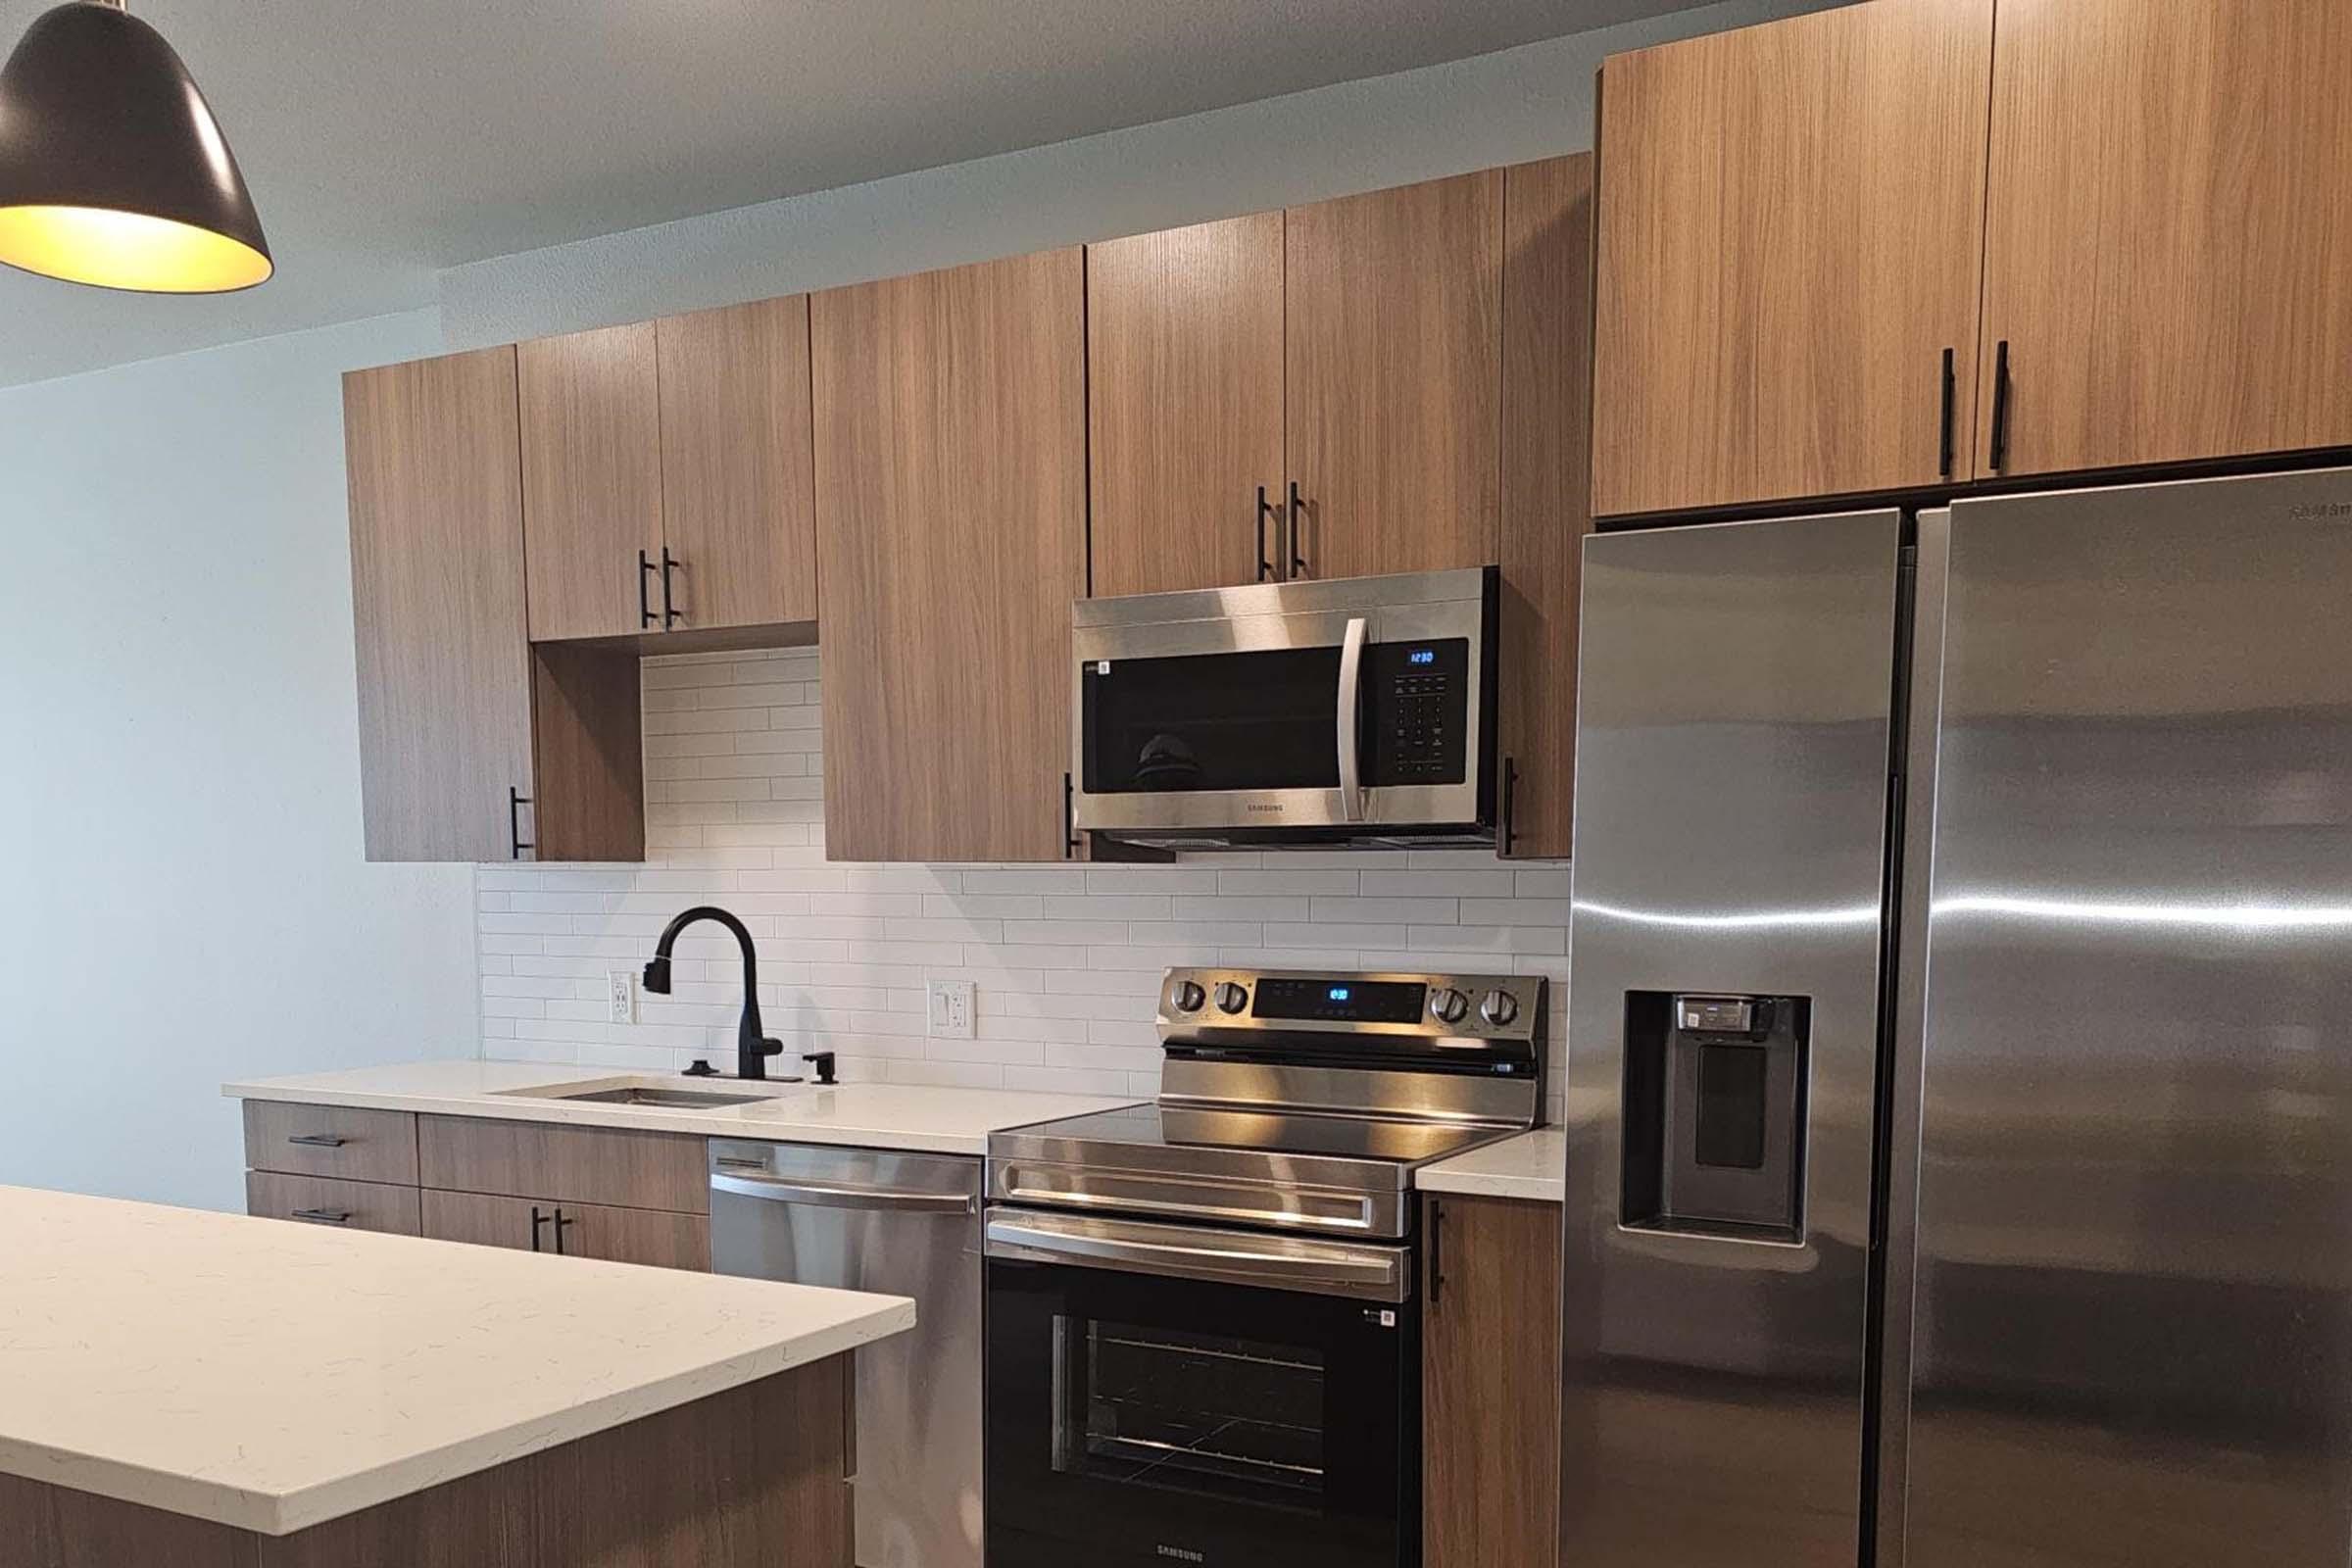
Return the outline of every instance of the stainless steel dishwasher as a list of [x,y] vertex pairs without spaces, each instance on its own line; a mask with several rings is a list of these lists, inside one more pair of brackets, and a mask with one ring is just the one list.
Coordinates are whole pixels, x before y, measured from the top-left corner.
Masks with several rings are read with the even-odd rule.
[[919,1306],[915,1330],[857,1350],[856,1562],[861,1568],[979,1568],[982,1561],[982,1160],[975,1158],[713,1139],[709,1215],[714,1272],[911,1297]]

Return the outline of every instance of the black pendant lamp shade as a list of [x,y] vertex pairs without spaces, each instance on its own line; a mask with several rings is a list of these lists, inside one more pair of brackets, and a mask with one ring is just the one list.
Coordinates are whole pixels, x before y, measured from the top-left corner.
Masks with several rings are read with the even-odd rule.
[[274,267],[242,174],[200,90],[176,52],[152,26],[104,0],[69,0],[35,20],[0,73],[0,263],[46,275],[117,289],[178,293],[224,292],[260,284]]

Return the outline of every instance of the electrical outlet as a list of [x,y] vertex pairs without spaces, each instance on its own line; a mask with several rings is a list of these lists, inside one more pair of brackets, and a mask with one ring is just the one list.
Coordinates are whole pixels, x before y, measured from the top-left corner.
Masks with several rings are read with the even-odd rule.
[[636,975],[627,969],[608,972],[609,990],[609,1021],[615,1023],[634,1023],[636,1019]]
[[968,1040],[974,1038],[974,985],[971,981],[934,980],[927,983],[929,1036],[936,1038]]

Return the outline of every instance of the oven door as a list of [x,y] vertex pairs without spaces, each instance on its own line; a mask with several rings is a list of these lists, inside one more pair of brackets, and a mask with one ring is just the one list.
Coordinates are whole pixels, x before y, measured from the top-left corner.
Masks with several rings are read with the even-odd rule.
[[1072,811],[1075,827],[1132,837],[1161,834],[1241,842],[1300,831],[1334,837],[1384,826],[1472,833],[1491,821],[1493,572],[1475,569],[1392,577],[1292,583],[1077,603],[1074,609]]
[[1106,1218],[992,1209],[988,1232],[986,1556],[992,1568],[1195,1564],[1210,1568],[1410,1568],[1419,1561],[1419,1321],[1407,1250]]

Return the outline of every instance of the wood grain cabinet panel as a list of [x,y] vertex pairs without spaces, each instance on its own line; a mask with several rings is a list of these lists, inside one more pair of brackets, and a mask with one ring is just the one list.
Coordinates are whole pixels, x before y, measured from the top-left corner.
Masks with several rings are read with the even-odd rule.
[[1278,519],[1258,513],[1261,492],[1275,505],[1284,501],[1284,215],[1272,212],[1088,245],[1086,285],[1092,592],[1102,597],[1246,584],[1277,574]]
[[368,860],[491,860],[511,858],[509,792],[532,790],[532,730],[514,349],[501,348],[351,372],[343,381],[354,604],[365,848]]
[[246,1162],[251,1169],[295,1175],[412,1185],[418,1180],[416,1117],[402,1111],[246,1100],[242,1108]]
[[1499,476],[1504,175],[1494,170],[1287,210],[1285,217],[1287,442],[1290,471],[1302,498],[1295,552],[1305,564],[1298,575],[1321,579],[1489,564],[1496,559]]
[[671,585],[677,628],[701,630],[814,620],[817,611],[807,295],[799,295],[663,318],[657,322],[662,535],[675,565]]
[[1591,529],[1589,441],[1593,160],[1589,153],[1517,166],[1505,171],[1500,564],[1502,670],[1498,691],[1501,752],[1515,770],[1506,855],[1565,858],[1571,851],[1578,651],[1577,631],[1582,542]]
[[639,569],[640,553],[658,564],[662,541],[662,437],[656,325],[650,321],[523,342],[517,349],[530,636],[535,641],[636,635],[649,627],[644,609],[661,610],[659,583]]
[[[2026,474],[2218,459],[2352,444],[2352,9],[2337,0],[2247,0],[2188,5],[2146,0],[2001,0],[1992,95],[1980,435],[1984,471]],[[1992,448],[2001,342],[2011,348],[2006,452]]]
[[627,1263],[707,1272],[710,1267],[709,1220],[704,1215],[595,1204],[554,1198],[530,1199],[426,1189],[421,1195],[421,1234],[427,1238]]
[[574,1200],[585,1203],[701,1213],[708,1211],[707,1144],[702,1138],[625,1128],[601,1128],[503,1119],[426,1115],[417,1118],[417,1161],[421,1186],[449,1191]]
[[1428,1568],[1544,1568],[1558,1561],[1560,1478],[1559,1347],[1561,1214],[1557,1205],[1497,1199],[1432,1195],[1424,1199],[1424,1561]]
[[284,1175],[250,1169],[247,1174],[247,1214],[277,1218],[348,1229],[414,1236],[420,1234],[418,1189],[411,1186]]
[[[1614,515],[1928,487],[1970,476],[1982,249],[1994,0],[1879,0],[1612,57],[1601,72],[1592,475],[1594,512]],[[1945,352],[1952,354],[1948,475]],[[2080,148],[2044,142],[2042,156],[2071,159]]]
[[1063,858],[1063,776],[1068,764],[1069,602],[1085,593],[1087,481],[1083,253],[1073,248],[826,291],[811,298],[817,512],[825,677],[822,685],[827,856],[844,860],[1038,860]]

